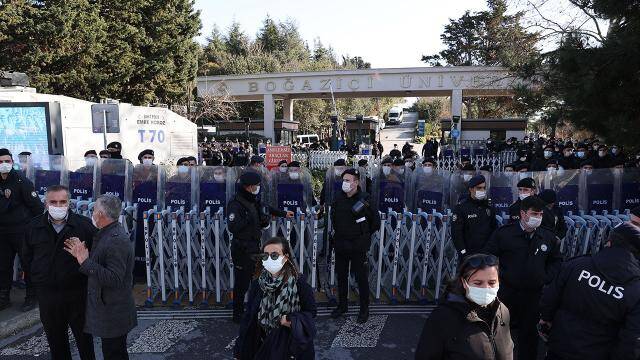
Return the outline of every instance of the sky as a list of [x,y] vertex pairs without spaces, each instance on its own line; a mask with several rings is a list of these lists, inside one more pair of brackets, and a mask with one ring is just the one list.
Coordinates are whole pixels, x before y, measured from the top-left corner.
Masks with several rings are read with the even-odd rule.
[[319,38],[325,46],[331,45],[338,56],[345,55],[360,56],[375,68],[410,67],[427,66],[421,59],[422,55],[435,54],[444,48],[439,37],[450,18],[459,18],[466,10],[477,11],[487,9],[485,0],[357,0],[323,0],[319,1],[297,0],[196,0],[196,8],[201,10],[202,29],[199,41],[204,42],[216,23],[221,30],[227,29],[234,20],[240,23],[245,33],[254,38],[264,19],[268,14],[272,19],[283,21],[290,18],[295,20],[303,37],[312,48],[315,38]]

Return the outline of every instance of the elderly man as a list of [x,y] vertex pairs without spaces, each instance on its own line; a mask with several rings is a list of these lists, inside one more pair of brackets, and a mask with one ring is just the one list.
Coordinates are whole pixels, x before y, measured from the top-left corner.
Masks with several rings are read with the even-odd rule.
[[89,219],[69,211],[69,190],[65,186],[57,185],[48,187],[45,198],[46,213],[34,218],[27,227],[23,252],[25,270],[30,273],[40,306],[40,317],[48,341],[52,359],[71,359],[71,355],[67,328],[70,327],[76,341],[80,358],[84,360],[95,358],[92,336],[84,332],[87,285],[87,277],[79,271],[79,266],[75,258],[63,250],[63,244],[65,239],[76,239],[90,245],[94,236],[97,231]]
[[85,243],[75,239],[65,240],[65,249],[74,256],[80,265],[80,272],[88,276],[88,287],[85,331],[101,338],[103,356],[105,360],[116,359],[128,359],[126,341],[128,332],[137,325],[136,310],[132,290],[132,275],[134,263],[134,257],[133,248],[124,229],[117,221],[121,211],[121,202],[117,197],[110,195],[103,195],[97,198],[93,211],[92,218],[93,223],[100,231],[95,235],[90,254]]

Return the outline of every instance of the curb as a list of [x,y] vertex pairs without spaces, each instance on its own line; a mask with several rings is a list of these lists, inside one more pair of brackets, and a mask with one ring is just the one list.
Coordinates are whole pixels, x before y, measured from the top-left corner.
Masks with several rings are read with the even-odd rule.
[[28,312],[19,314],[19,315],[11,319],[1,322],[0,323],[0,339],[4,339],[33,326],[40,322],[39,310],[36,306],[36,308]]

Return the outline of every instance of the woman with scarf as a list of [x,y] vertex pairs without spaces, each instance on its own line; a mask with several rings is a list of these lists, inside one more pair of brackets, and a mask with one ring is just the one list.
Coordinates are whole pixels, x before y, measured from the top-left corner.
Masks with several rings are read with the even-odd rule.
[[497,297],[499,287],[498,260],[494,255],[477,254],[468,257],[463,261],[458,274],[447,290],[445,302],[439,305],[427,319],[416,350],[415,360],[513,360],[513,346],[509,326],[509,311]]
[[293,359],[311,360],[315,358],[314,346],[316,306],[313,291],[303,276],[299,274],[292,260],[292,252],[288,241],[279,237],[273,237],[263,245],[257,266],[255,277],[251,284],[248,297],[247,312],[242,320],[234,351],[235,358],[240,360]]

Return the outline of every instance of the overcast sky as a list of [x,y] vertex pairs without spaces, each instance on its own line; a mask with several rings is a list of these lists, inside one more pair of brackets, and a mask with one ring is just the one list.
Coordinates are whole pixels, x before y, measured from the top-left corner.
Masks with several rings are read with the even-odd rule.
[[333,46],[338,56],[342,55],[361,56],[375,68],[425,66],[420,60],[423,54],[434,54],[442,49],[440,35],[450,18],[458,18],[467,10],[476,11],[486,9],[485,0],[384,0],[326,0],[320,1],[288,0],[196,0],[196,7],[202,11],[201,18],[203,23],[201,41],[210,33],[215,23],[223,31],[235,20],[240,23],[244,31],[253,38],[257,32],[267,14],[276,20],[295,19],[301,33],[312,47],[314,38],[319,37],[324,44]]

